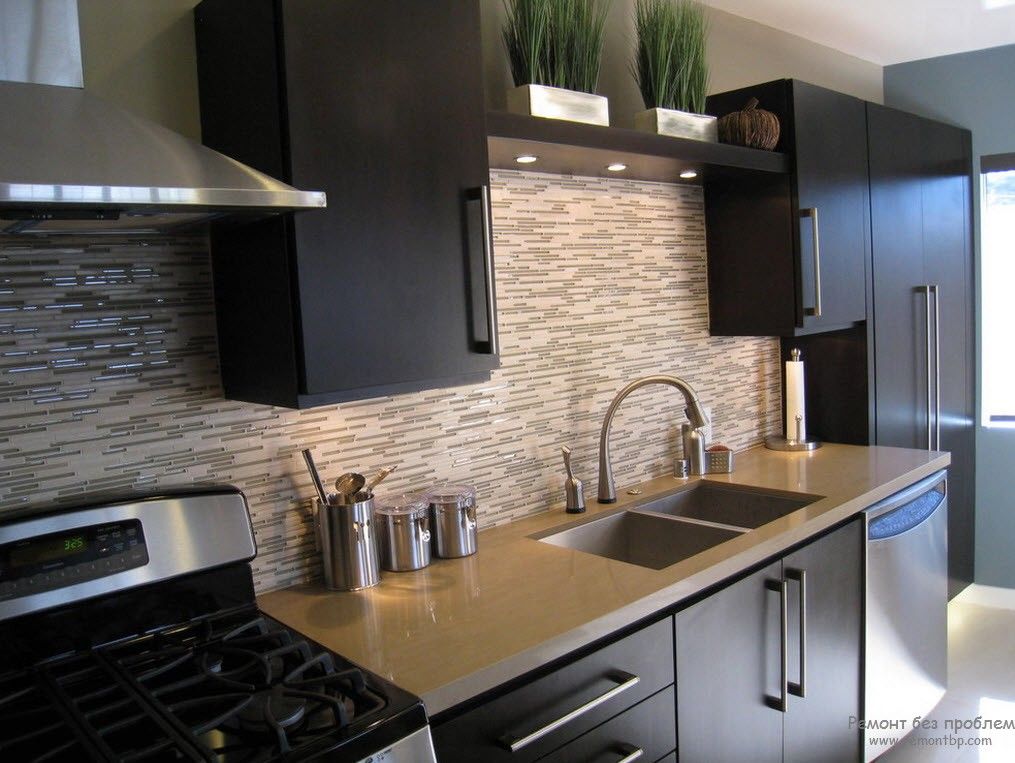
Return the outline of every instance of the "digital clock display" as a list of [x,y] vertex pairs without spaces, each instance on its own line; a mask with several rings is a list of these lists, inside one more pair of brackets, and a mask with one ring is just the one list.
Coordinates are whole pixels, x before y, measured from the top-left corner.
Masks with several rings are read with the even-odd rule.
[[10,552],[9,563],[11,567],[19,567],[42,564],[78,554],[87,550],[86,536],[81,534],[54,537],[15,548]]

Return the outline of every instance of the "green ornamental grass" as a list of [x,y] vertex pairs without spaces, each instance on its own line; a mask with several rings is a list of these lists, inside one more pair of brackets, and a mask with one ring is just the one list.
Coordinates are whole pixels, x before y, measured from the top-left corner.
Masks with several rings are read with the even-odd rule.
[[694,0],[638,0],[636,6],[637,54],[631,68],[647,108],[659,108],[674,109],[703,114],[708,86],[708,71],[705,56],[707,25],[703,7]]
[[505,0],[508,17],[503,33],[515,85],[539,84],[592,93],[596,91],[599,75],[606,16],[610,0]]

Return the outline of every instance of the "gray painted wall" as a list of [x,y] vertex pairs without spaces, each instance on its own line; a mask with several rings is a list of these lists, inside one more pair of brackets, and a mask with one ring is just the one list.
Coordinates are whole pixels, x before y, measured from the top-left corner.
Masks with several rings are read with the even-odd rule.
[[[1015,44],[978,51],[889,66],[884,69],[884,96],[888,105],[969,128],[973,135],[974,168],[978,169],[980,156],[1015,151]],[[1015,430],[977,426],[976,582],[1015,588],[1015,471]],[[979,235],[979,183],[974,183],[974,202],[976,250],[977,361],[980,365],[981,293]]]

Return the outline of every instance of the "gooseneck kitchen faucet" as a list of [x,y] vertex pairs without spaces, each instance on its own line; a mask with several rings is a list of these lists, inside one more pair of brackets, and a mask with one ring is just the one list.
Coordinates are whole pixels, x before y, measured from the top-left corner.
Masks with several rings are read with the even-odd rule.
[[612,467],[609,446],[609,436],[613,418],[620,405],[629,394],[640,388],[654,384],[660,384],[675,387],[683,394],[686,406],[685,413],[693,429],[701,429],[708,426],[709,420],[702,409],[696,393],[686,382],[677,377],[664,375],[653,375],[636,380],[623,387],[616,395],[607,410],[601,430],[599,448],[598,503],[612,503],[616,501],[616,490],[612,472]]

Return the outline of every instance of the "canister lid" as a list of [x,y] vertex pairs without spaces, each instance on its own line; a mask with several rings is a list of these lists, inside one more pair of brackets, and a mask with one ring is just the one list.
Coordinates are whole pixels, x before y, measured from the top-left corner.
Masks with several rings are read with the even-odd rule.
[[405,493],[397,494],[376,499],[375,514],[379,514],[400,517],[426,517],[429,503],[425,496],[417,493]]
[[476,490],[474,486],[459,484],[442,484],[432,487],[424,496],[430,504],[439,505],[450,505],[464,508],[476,506]]

